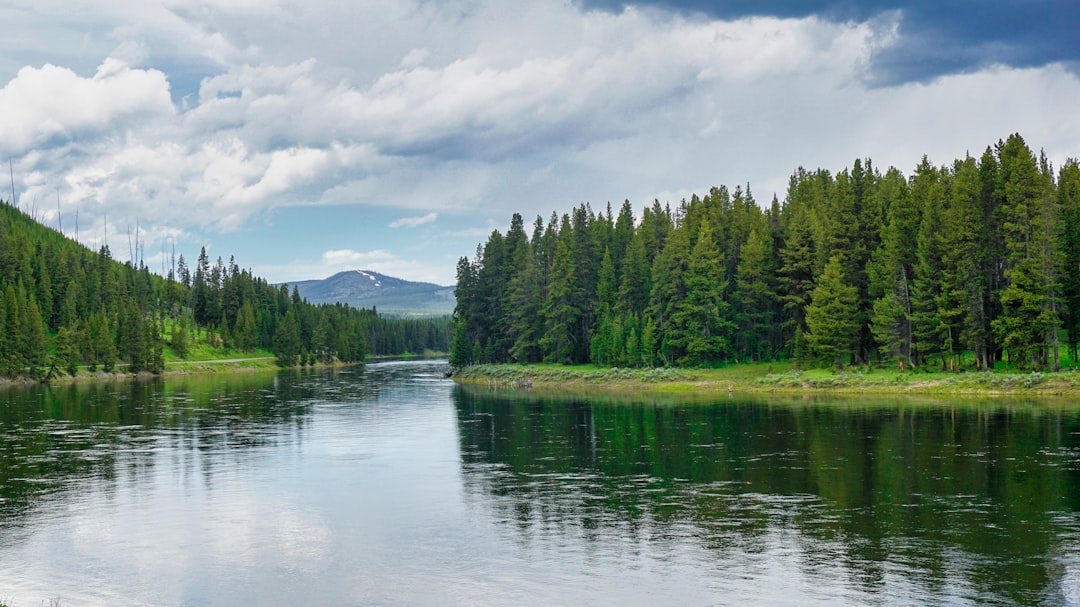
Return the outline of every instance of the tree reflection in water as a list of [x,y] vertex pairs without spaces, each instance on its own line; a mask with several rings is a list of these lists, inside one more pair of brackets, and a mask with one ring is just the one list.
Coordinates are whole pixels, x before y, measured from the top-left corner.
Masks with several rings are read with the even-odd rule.
[[476,505],[490,504],[524,544],[549,541],[572,534],[596,544],[597,554],[612,556],[673,551],[688,543],[708,549],[717,567],[744,576],[778,558],[793,560],[810,584],[835,585],[839,578],[849,591],[895,599],[895,592],[926,599],[1016,604],[1060,604],[1076,591],[1080,511],[1080,413],[1052,406],[997,403],[842,400],[728,400],[712,404],[586,402],[579,397],[515,396],[460,386],[455,393],[467,493]]

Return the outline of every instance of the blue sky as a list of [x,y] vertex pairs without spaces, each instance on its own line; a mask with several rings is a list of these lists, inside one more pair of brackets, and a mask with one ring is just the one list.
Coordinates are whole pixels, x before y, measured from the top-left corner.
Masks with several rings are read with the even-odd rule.
[[[201,246],[276,282],[324,277],[344,269],[371,269],[414,280],[452,284],[455,262],[520,211],[527,221],[586,202],[597,209],[629,199],[637,210],[654,199],[673,202],[716,185],[749,185],[760,204],[782,196],[795,167],[843,169],[859,156],[909,172],[923,154],[941,165],[1018,131],[1056,164],[1080,154],[1080,46],[1075,39],[1080,3],[1064,0],[1017,2],[698,1],[629,3],[600,0],[519,3],[502,0],[304,0],[165,0],[160,2],[15,0],[0,7],[0,160],[11,163],[17,204],[71,235],[96,248],[106,233],[116,258],[129,258],[128,235],[138,226],[145,262],[158,269],[171,247],[193,259]],[[0,198],[12,197],[5,179]]]

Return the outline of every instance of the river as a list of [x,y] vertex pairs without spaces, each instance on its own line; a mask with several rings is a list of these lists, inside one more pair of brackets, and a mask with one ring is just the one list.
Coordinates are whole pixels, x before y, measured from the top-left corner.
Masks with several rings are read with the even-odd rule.
[[457,385],[441,377],[445,361],[379,362],[354,369],[177,377],[149,381],[6,389],[0,401],[0,605],[156,605],[1080,605],[1080,408],[1045,403],[854,398],[753,399],[730,396],[712,402],[566,397],[494,392]]

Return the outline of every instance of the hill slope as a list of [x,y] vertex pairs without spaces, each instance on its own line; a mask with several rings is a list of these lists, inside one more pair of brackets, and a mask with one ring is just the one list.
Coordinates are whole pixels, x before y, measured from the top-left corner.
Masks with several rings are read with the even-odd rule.
[[[164,371],[166,362],[191,361],[257,357],[272,353],[281,365],[362,361],[367,354],[382,355],[447,351],[452,328],[448,318],[385,318],[369,310],[344,306],[314,307],[308,302],[294,303],[288,294],[235,265],[212,270],[203,248],[193,273],[184,268],[182,279],[154,275],[144,263],[121,263],[113,259],[107,246],[94,252],[15,207],[0,200],[0,383],[14,379],[41,380],[121,369],[128,373]],[[310,323],[312,330],[301,332],[300,319]]]
[[374,308],[383,313],[414,315],[451,314],[455,305],[454,288],[430,283],[414,282],[388,276],[368,270],[344,271],[325,279],[293,282],[289,284],[298,288],[300,295],[312,303],[345,303],[358,308]]

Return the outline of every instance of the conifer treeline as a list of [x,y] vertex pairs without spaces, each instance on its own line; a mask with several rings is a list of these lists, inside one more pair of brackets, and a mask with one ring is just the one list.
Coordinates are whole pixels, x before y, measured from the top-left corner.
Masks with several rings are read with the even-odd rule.
[[682,201],[674,210],[655,201],[636,221],[629,201],[617,212],[594,213],[587,204],[545,222],[538,216],[529,235],[517,213],[505,235],[495,230],[473,259],[459,260],[451,364],[541,361],[639,366],[716,364],[720,362],[792,359],[828,365],[879,363],[947,368],[989,368],[1001,360],[1019,368],[1059,368],[1060,345],[1066,345],[1074,361],[1080,337],[1080,167],[1070,158],[1056,174],[1043,153],[1038,158],[1017,133],[975,158],[969,156],[939,168],[924,157],[909,178],[893,167],[882,174],[866,159],[837,174],[799,169],[791,177],[785,198],[762,210],[747,189],[713,188],[707,195]]
[[356,309],[343,304],[312,305],[285,286],[273,286],[230,261],[227,266],[219,259],[212,265],[203,248],[194,269],[189,269],[181,255],[176,270],[164,278],[151,273],[145,264],[115,263],[106,245],[96,253],[33,220],[18,209],[0,201],[0,377],[28,376],[38,378],[57,369],[73,374],[79,364],[111,371],[117,363],[126,363],[128,371],[161,371],[168,348],[181,360],[198,341],[242,351],[271,350],[285,366],[337,359],[344,362],[362,361],[366,354],[398,354],[448,350],[451,324],[445,319],[391,319],[378,316],[374,310]]

